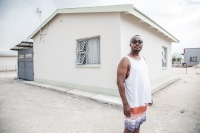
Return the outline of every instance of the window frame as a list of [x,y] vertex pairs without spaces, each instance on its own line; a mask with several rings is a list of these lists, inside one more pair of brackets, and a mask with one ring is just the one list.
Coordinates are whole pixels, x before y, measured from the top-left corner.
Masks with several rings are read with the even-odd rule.
[[[79,39],[76,40],[76,52],[75,50],[76,54],[76,59],[75,63],[76,67],[94,67],[96,68],[101,66],[101,37],[99,36],[92,36],[94,37],[90,37]],[[88,45],[88,40],[92,39],[96,39],[94,38],[99,38],[99,55],[100,53],[99,58],[99,64],[90,64],[86,63],[88,62],[88,48],[89,50]],[[81,41],[85,41],[85,46],[86,44],[85,48],[86,46],[86,51],[82,51],[84,52],[77,50],[78,48],[78,43]],[[84,57],[86,61],[85,65],[84,63],[77,63],[80,62],[76,60],[80,60],[79,59],[78,55],[80,54],[85,54],[85,57]]]
[[32,58],[32,54],[27,54],[26,53],[25,58]]
[[[162,70],[166,70],[167,69],[168,61],[167,63],[167,58],[168,52],[167,47],[163,46],[162,47]],[[165,59],[164,57],[165,63],[167,65],[163,66],[163,50],[165,49],[164,53],[165,51]]]
[[24,55],[21,54],[21,56],[20,54],[18,58],[20,59],[24,59]]
[[[190,62],[197,62],[197,57],[196,56],[194,57],[190,57]],[[191,60],[194,58],[196,58],[196,61]]]

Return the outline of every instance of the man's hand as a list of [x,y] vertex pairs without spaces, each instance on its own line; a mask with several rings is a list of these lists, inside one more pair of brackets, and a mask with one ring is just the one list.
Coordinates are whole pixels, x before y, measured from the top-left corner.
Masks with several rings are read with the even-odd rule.
[[149,105],[150,106],[154,105],[153,104],[153,99],[151,104],[150,102]]
[[124,114],[128,119],[131,115],[130,114],[130,106],[128,104],[124,104],[123,106]]

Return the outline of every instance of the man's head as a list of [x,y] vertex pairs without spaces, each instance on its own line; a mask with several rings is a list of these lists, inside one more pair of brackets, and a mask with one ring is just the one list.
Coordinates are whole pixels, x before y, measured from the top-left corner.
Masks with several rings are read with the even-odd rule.
[[139,35],[136,35],[132,37],[130,41],[130,45],[132,53],[133,52],[138,52],[142,50],[143,45],[143,41]]

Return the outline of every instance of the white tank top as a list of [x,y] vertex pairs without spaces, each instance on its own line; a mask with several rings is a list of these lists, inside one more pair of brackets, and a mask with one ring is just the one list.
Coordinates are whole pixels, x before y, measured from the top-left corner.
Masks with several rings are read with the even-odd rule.
[[125,56],[129,59],[130,63],[131,66],[129,75],[125,81],[124,84],[125,88],[125,92],[128,103],[131,109],[132,108],[141,106],[145,106],[147,103],[151,103],[151,91],[149,79],[149,72],[148,67],[145,61],[142,56],[140,56],[141,58],[142,59],[138,60],[132,58],[128,56]]

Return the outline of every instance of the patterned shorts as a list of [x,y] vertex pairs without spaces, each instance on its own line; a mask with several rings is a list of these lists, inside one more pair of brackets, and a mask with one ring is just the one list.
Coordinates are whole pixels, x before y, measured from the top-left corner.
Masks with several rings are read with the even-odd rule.
[[129,118],[125,117],[125,123],[124,121],[125,127],[125,128],[133,132],[134,132],[135,129],[139,127],[142,123],[146,121],[146,115],[147,105],[144,106],[142,106],[133,108],[132,107],[130,111],[131,115]]

